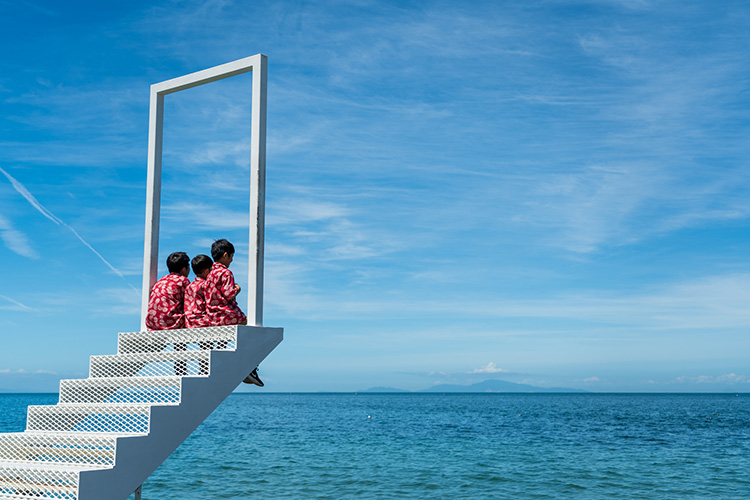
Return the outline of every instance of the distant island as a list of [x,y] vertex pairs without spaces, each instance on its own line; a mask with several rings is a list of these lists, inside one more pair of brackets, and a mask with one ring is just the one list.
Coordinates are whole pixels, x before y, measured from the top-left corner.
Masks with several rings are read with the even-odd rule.
[[539,387],[527,384],[517,383],[501,380],[487,380],[469,385],[447,384],[438,384],[422,390],[416,391],[410,391],[388,387],[374,387],[358,392],[379,393],[413,393],[411,392],[428,393],[544,393],[587,393],[587,391],[577,389],[553,387],[549,388]]

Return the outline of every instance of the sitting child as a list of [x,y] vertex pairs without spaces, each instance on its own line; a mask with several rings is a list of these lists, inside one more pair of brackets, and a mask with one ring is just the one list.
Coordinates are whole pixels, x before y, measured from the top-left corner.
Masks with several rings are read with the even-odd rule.
[[190,282],[188,278],[189,272],[189,256],[183,252],[176,252],[169,255],[167,262],[169,273],[157,281],[152,288],[150,293],[146,321],[146,327],[150,330],[159,330],[184,328],[185,324],[184,309],[184,301],[185,291]]
[[[235,250],[231,242],[223,238],[212,243],[211,254],[214,261],[211,271],[206,279],[205,295],[206,299],[206,310],[209,323],[213,326],[230,325],[247,325],[247,318],[237,304],[236,297],[241,291],[240,286],[235,284],[233,274],[228,268],[232,261]],[[257,367],[245,378],[244,383],[251,383],[263,387],[263,383],[257,376]]]
[[184,306],[185,316],[185,328],[197,328],[210,326],[206,311],[206,299],[205,295],[206,279],[211,270],[213,264],[211,258],[205,255],[198,255],[192,259],[191,263],[192,269],[195,275],[195,279],[188,286],[185,292]]
[[247,325],[247,318],[237,304],[236,297],[241,290],[240,286],[235,284],[233,274],[228,268],[233,260],[234,248],[230,242],[225,239],[214,241],[211,248],[211,252],[214,262],[206,281],[206,307],[207,315],[211,325],[215,326],[226,325]]
[[[211,270],[212,264],[211,258],[205,255],[198,255],[192,259],[191,265],[195,278],[188,286],[185,292],[184,306],[185,316],[185,328],[197,328],[210,326],[206,313],[205,287],[206,283],[205,279]],[[176,374],[187,373],[186,362],[176,362],[175,366]],[[204,375],[208,374],[208,364],[202,360],[200,363],[200,374]],[[213,348],[213,342],[205,342],[199,342],[201,349],[207,350]],[[179,348],[183,346],[176,346]]]

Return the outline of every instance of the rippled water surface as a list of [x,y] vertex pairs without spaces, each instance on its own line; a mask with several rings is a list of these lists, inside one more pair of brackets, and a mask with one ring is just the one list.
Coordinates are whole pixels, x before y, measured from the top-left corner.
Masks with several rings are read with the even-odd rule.
[[[750,499],[750,395],[514,394],[256,394],[232,395],[144,484],[143,500],[203,500],[209,498],[262,499],[342,499],[435,499]],[[23,430],[27,404],[54,404],[55,395],[0,395],[0,432]]]

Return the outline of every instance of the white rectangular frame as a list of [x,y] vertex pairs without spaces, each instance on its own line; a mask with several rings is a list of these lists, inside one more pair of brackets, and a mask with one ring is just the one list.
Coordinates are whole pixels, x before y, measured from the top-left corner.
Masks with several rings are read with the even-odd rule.
[[262,326],[264,246],[266,141],[267,81],[267,57],[262,54],[252,56],[152,85],[150,95],[148,154],[148,165],[141,319],[141,330],[146,331],[145,321],[147,313],[150,290],[157,281],[159,240],[164,102],[164,96],[173,93],[248,72],[252,72],[251,169],[249,226],[250,224],[247,305],[248,326]]

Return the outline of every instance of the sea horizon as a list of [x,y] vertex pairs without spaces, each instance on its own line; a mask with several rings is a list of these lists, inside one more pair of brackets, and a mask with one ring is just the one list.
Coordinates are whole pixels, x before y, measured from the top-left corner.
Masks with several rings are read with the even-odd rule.
[[[272,391],[254,392],[244,391],[232,392],[231,395],[241,395],[304,394],[341,394],[404,395],[434,395],[457,394],[469,394],[486,395],[497,394],[520,395],[550,394],[559,395],[645,395],[729,395],[733,394],[744,395],[750,395],[750,391],[715,391],[693,392],[675,392],[671,391],[663,392],[623,391],[584,391],[568,392],[546,391],[488,391],[484,392],[468,391],[430,391],[422,390],[412,391],[408,390],[390,391],[372,391],[367,389],[356,391]],[[60,392],[10,391],[0,391],[0,395],[58,395]]]
[[[195,500],[206,498],[354,498],[368,500],[387,498],[449,498],[453,500],[533,498],[696,500],[710,498],[722,500],[746,499],[750,486],[750,393],[477,393],[253,392],[231,394],[143,484],[143,499],[172,498]],[[28,404],[56,404],[57,393],[4,393],[0,395],[0,432],[19,432],[24,429]]]

